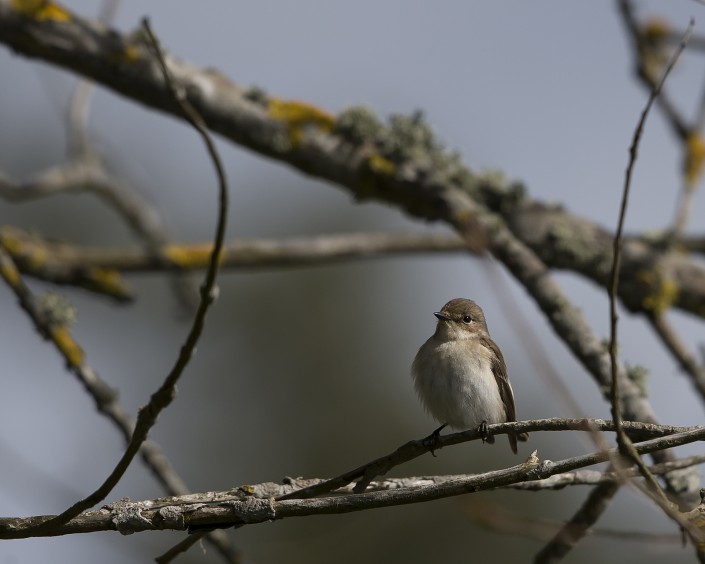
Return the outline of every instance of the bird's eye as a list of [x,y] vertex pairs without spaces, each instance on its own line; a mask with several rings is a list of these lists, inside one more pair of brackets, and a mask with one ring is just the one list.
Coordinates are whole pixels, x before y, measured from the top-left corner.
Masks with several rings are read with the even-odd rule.
[[463,320],[464,323],[469,323],[473,320],[472,319],[470,315],[465,315],[462,320]]

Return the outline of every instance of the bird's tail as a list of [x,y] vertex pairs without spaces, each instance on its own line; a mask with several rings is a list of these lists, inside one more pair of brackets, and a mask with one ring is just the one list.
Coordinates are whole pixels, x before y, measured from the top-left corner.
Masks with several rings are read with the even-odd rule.
[[517,445],[517,441],[525,442],[529,439],[529,434],[525,432],[517,434],[508,434],[510,446],[514,454],[518,454]]

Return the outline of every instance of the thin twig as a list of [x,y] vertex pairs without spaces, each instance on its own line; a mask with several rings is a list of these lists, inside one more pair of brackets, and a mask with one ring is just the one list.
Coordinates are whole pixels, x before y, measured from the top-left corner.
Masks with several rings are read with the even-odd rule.
[[[130,440],[134,427],[134,421],[122,408],[117,400],[117,394],[86,361],[81,347],[75,340],[67,326],[56,323],[38,307],[38,300],[22,280],[21,275],[4,247],[0,244],[0,274],[16,295],[21,306],[31,319],[40,335],[51,341],[62,356],[68,369],[74,373],[94,401],[98,411],[110,419],[119,429],[126,441]],[[184,483],[171,467],[164,453],[156,443],[147,440],[142,449],[142,454],[147,466],[168,491],[180,494],[186,490]]]
[[195,532],[187,536],[181,541],[173,546],[161,555],[157,556],[154,561],[160,564],[167,564],[171,562],[194,546],[203,539],[203,537],[220,531],[215,530],[211,531]]
[[[700,155],[693,155],[692,139],[701,140],[700,132],[705,120],[705,90],[702,95],[697,117],[689,122],[677,109],[675,104],[662,92],[657,101],[672,129],[681,143],[681,148],[684,155],[683,176],[683,185],[678,200],[671,234],[672,240],[677,241],[682,234],[691,212],[695,185],[695,181],[699,175],[688,170],[688,164],[693,158],[702,159]],[[636,59],[637,76],[650,92],[662,86],[662,78],[656,79],[658,66],[665,57],[666,50],[671,43],[678,45],[676,51],[682,51],[683,36],[674,42],[675,34],[664,34],[660,41],[655,42],[638,22],[630,0],[619,0],[623,22],[633,42]],[[695,44],[702,43],[702,38],[696,38]],[[689,36],[690,48],[693,43]],[[673,54],[669,60],[673,60]]]
[[[623,483],[625,478],[641,476],[637,468],[633,467],[620,470],[619,476],[616,472],[605,472],[589,470],[578,470],[574,472],[559,474],[547,479],[511,485],[510,488],[531,491],[539,491],[563,488],[567,486],[581,485],[594,486],[609,483]],[[675,460],[670,462],[651,465],[648,469],[655,475],[664,475],[673,471],[694,466],[705,463],[705,455],[701,454]]]
[[[59,193],[85,190],[94,193],[113,208],[143,242],[146,250],[157,264],[163,260],[162,249],[170,240],[168,231],[155,207],[142,196],[137,189],[123,179],[108,171],[103,156],[93,149],[89,143],[88,124],[92,95],[95,90],[95,82],[84,78],[78,78],[68,105],[66,124],[69,152],[69,161],[59,166],[50,168],[33,181],[24,184],[12,194],[18,199],[26,199]],[[178,271],[170,278],[178,301],[185,310],[192,311],[195,307],[195,291],[190,276]],[[103,0],[98,21],[107,26],[113,20],[120,4],[120,0]],[[6,194],[9,186],[4,186]]]
[[[486,269],[491,281],[490,287],[498,293],[498,305],[503,309],[506,319],[512,319],[512,327],[518,334],[518,340],[525,352],[526,356],[534,366],[535,370],[544,381],[549,391],[563,404],[569,415],[576,417],[587,418],[586,414],[573,395],[561,376],[553,365],[542,343],[528,321],[521,308],[514,298],[507,284],[502,272],[494,262],[487,262]],[[610,448],[608,444],[601,433],[595,429],[589,434],[595,446],[604,449]]]
[[[630,156],[625,175],[624,186],[618,221],[613,247],[613,261],[610,275],[609,292],[610,327],[610,340],[609,347],[611,374],[611,385],[610,394],[612,415],[616,426],[617,441],[621,455],[631,459],[640,470],[654,498],[665,512],[675,519],[676,514],[671,507],[671,503],[650,471],[635,449],[622,424],[620,390],[617,354],[617,295],[619,282],[620,258],[623,231],[631,184],[632,173],[637,157],[639,144],[650,109],[657,98],[668,76],[686,45],[694,26],[692,18],[681,43],[671,58],[653,89],[636,127],[629,151]],[[676,519],[679,525],[683,526],[683,520]],[[620,465],[618,460],[614,466],[619,469]]]
[[201,299],[190,330],[173,367],[158,390],[153,393],[147,405],[140,408],[133,434],[123,455],[114,469],[99,488],[85,498],[75,503],[59,515],[36,526],[29,526],[33,533],[44,534],[67,523],[82,512],[106,498],[122,477],[145,441],[150,430],[154,425],[159,415],[173,400],[176,394],[176,384],[189,362],[203,329],[207,311],[217,295],[215,283],[218,270],[218,263],[225,233],[228,203],[228,193],[225,173],[215,147],[199,116],[172,83],[156,39],[149,28],[149,23],[145,19],[143,23],[152,43],[163,72],[164,78],[186,118],[202,137],[212,161],[218,177],[219,197],[218,216],[211,259],[201,290]]
[[[146,252],[152,263],[165,269],[178,270],[174,265],[164,266],[169,261],[164,258],[162,250],[169,242],[169,234],[155,208],[130,184],[107,170],[100,155],[88,151],[62,164],[48,169],[27,182],[18,182],[0,172],[0,197],[12,201],[24,201],[61,194],[87,191],[97,196],[119,215],[144,244]],[[178,273],[174,280],[180,302],[188,307],[192,300],[193,290]]]
[[[67,130],[69,150],[74,158],[90,153],[90,149],[87,132],[88,128],[88,120],[90,112],[90,105],[95,86],[94,82],[86,79],[79,78],[76,83],[69,104],[67,115]],[[113,21],[121,0],[103,0],[98,20],[107,26]]]
[[693,385],[699,393],[702,400],[705,400],[705,368],[697,361],[695,356],[689,351],[686,345],[681,339],[674,328],[665,317],[665,314],[659,314],[651,313],[647,318],[652,327],[663,343],[677,361],[683,371],[690,376],[691,381]]
[[[502,294],[498,301],[501,307],[505,309],[505,318],[513,320],[512,327],[521,332],[519,340],[525,350],[526,355],[534,365],[538,374],[543,378],[549,390],[567,407],[571,415],[584,417],[585,413],[555,368],[542,344],[528,323],[523,312],[514,299],[498,267],[491,263],[487,265],[487,270],[493,281],[492,288]],[[607,506],[620,486],[618,481],[601,484],[592,491],[584,503],[568,522],[564,524],[550,541],[535,557],[535,562],[540,563],[559,561],[552,555],[567,554],[570,550],[587,532],[588,528],[594,524]],[[591,428],[589,435],[595,445],[602,450],[606,450],[610,447],[604,436],[596,428]]]
[[[97,410],[115,424],[126,442],[130,442],[135,426],[134,420],[120,405],[117,394],[86,361],[82,350],[67,326],[58,324],[39,307],[39,301],[25,284],[11,257],[0,241],[0,276],[10,287],[15,294],[23,310],[28,314],[39,334],[51,341],[65,361],[67,369],[74,374],[94,401]],[[184,482],[172,466],[166,454],[158,444],[151,440],[147,440],[141,445],[140,456],[151,473],[169,495],[183,495],[189,492]],[[232,563],[240,560],[238,552],[231,546],[226,536],[221,532],[216,532],[217,536],[213,541],[221,553]]]
[[549,564],[560,562],[587,533],[594,524],[602,515],[607,508],[610,502],[621,486],[621,481],[601,484],[592,490],[578,510],[556,533],[551,539],[534,557],[534,564]]
[[[472,520],[493,531],[513,537],[523,537],[538,540],[548,540],[554,536],[556,531],[562,524],[554,520],[526,515],[517,515],[516,511],[502,508],[496,504],[485,502],[479,497],[473,497],[466,505],[465,512],[469,514]],[[590,528],[585,531],[588,536],[625,541],[632,541],[649,544],[674,544],[679,542],[681,537],[677,534],[658,534],[646,531],[627,530],[603,528]]]
[[676,211],[672,231],[672,237],[674,241],[678,241],[681,237],[691,216],[693,209],[693,199],[695,192],[695,186],[690,179],[684,178],[683,183],[676,207]]
[[[644,84],[651,94],[659,85],[661,78],[657,81],[654,73],[649,72],[648,65],[644,60],[645,47],[643,33],[635,16],[631,0],[619,0],[620,14],[634,46],[634,51],[636,59],[636,75]],[[686,121],[677,110],[675,106],[663,92],[658,99],[659,106],[666,116],[667,120],[673,131],[679,139],[685,140],[690,129]],[[680,46],[684,40],[681,35],[677,50],[682,50]]]

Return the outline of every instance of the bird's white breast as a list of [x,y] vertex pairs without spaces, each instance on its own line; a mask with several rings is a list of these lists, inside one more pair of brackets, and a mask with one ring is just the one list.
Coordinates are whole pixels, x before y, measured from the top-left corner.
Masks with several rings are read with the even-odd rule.
[[471,340],[453,340],[444,342],[432,336],[420,349],[412,366],[412,374],[417,392],[427,411],[440,423],[445,423],[456,429],[468,429],[478,427],[484,420],[489,424],[506,421],[505,409],[492,370],[490,351],[480,346],[479,342]]

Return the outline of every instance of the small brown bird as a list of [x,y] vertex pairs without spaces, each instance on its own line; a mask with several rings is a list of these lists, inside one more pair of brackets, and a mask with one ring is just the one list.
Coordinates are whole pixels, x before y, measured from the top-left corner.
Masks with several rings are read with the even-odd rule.
[[[516,421],[516,415],[513,392],[507,374],[505,361],[499,348],[490,337],[482,309],[473,300],[457,298],[444,305],[440,312],[433,313],[438,319],[436,331],[419,349],[412,366],[412,375],[416,390],[426,410],[442,425],[431,435],[436,437],[445,426],[461,430],[477,428],[483,431],[490,424]],[[508,434],[510,446],[513,452],[517,454],[517,441],[527,441],[528,433]],[[494,437],[486,436],[482,439],[494,444]]]

